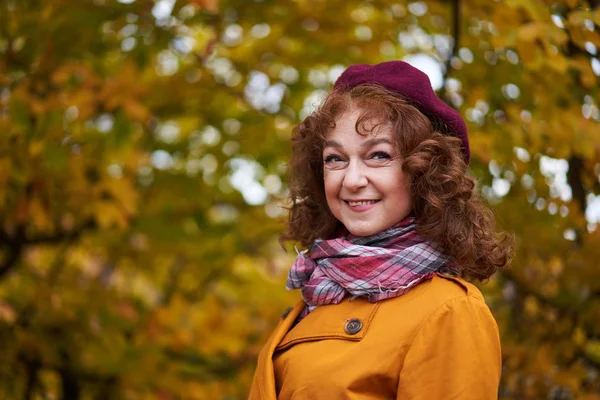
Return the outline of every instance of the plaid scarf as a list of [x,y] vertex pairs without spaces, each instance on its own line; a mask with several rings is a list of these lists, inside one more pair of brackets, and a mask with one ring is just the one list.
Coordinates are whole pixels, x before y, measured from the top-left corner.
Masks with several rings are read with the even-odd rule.
[[351,235],[329,240],[316,240],[311,247],[309,256],[304,255],[308,250],[299,253],[290,270],[286,286],[288,290],[300,288],[307,306],[299,317],[300,320],[319,305],[339,304],[347,294],[356,297],[367,297],[369,302],[373,302],[402,295],[420,282],[431,277],[444,267],[451,267],[452,262],[451,257],[442,253],[434,243],[417,234],[414,216],[410,215],[394,226],[374,235],[361,237]]

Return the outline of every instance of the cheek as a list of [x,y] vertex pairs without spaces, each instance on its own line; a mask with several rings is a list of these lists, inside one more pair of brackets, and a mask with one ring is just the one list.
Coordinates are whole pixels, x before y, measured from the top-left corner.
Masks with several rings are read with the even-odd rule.
[[410,183],[406,178],[402,178],[400,186],[399,184],[396,190],[397,190],[397,196],[410,203],[412,202],[411,199],[412,199]]
[[328,199],[331,193],[333,189],[333,180],[330,173],[326,171],[325,170],[324,175],[323,181],[325,192]]
[[339,186],[340,188],[339,180],[335,173],[330,172],[326,171],[324,174],[324,186],[326,198],[329,207],[331,211],[334,211],[331,206],[335,207],[339,193]]
[[410,180],[405,176],[401,174],[395,173],[389,176],[385,181],[385,191],[390,195],[397,199],[410,199],[411,197]]

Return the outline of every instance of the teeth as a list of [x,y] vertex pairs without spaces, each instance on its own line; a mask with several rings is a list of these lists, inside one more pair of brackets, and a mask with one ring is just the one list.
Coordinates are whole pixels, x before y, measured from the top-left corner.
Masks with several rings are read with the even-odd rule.
[[373,200],[371,201],[361,201],[357,202],[349,201],[348,202],[349,205],[354,207],[355,206],[362,206],[376,203],[379,200]]

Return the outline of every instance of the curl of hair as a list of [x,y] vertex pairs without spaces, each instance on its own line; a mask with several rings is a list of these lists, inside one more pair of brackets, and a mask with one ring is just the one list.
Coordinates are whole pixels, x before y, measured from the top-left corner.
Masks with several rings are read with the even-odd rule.
[[324,190],[322,153],[325,137],[335,126],[336,120],[352,109],[357,107],[361,112],[355,127],[358,134],[365,135],[376,133],[377,128],[382,125],[389,126],[395,134],[397,147],[403,160],[403,173],[410,178],[411,195],[418,233],[440,245],[447,254],[453,257],[462,276],[468,279],[487,280],[496,270],[510,263],[513,244],[513,237],[506,233],[497,233],[493,213],[484,203],[476,189],[475,180],[467,173],[468,169],[462,153],[461,140],[446,133],[446,126],[434,116],[426,116],[405,97],[376,84],[358,85],[346,91],[333,90],[325,99],[320,107],[294,128],[292,136],[292,156],[289,163],[290,206],[287,231],[281,235],[280,241],[293,240],[308,248],[317,238],[327,239],[335,237],[344,231],[344,227],[329,210]]

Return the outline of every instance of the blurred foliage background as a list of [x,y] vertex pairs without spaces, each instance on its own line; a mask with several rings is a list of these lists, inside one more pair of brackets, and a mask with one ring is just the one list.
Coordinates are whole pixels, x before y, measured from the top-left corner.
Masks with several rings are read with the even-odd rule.
[[347,65],[405,59],[427,68],[438,94],[467,117],[472,145],[472,170],[503,228],[515,232],[518,245],[513,265],[481,286],[501,328],[504,367],[500,393],[502,399],[600,399],[600,229],[600,114],[598,106],[600,82],[600,1],[573,0],[445,0],[441,1],[357,0],[1,0],[0,5],[0,399],[245,399],[258,352],[283,310],[300,297],[283,289],[292,256],[276,244],[285,214],[286,172],[291,128],[308,113]]

